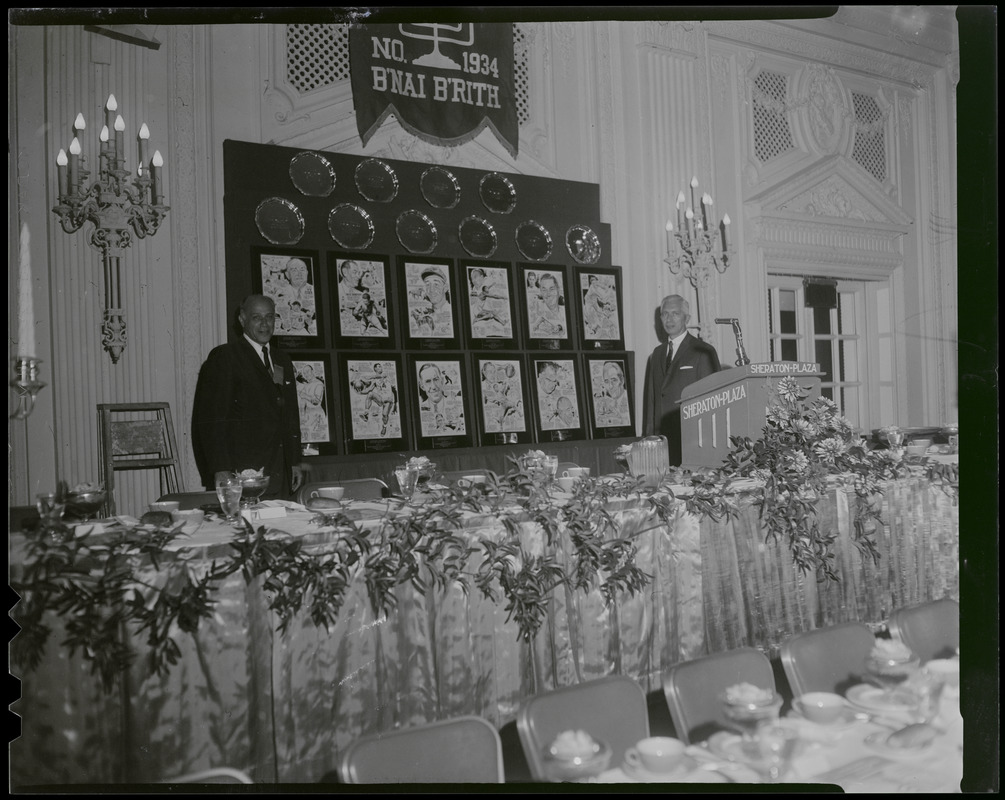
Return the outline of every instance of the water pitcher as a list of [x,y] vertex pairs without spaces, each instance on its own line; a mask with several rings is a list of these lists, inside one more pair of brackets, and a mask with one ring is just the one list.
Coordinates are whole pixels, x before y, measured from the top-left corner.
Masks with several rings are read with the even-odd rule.
[[635,477],[644,477],[644,482],[647,486],[655,487],[669,470],[669,457],[666,436],[658,435],[646,437],[634,443],[628,460],[631,472]]

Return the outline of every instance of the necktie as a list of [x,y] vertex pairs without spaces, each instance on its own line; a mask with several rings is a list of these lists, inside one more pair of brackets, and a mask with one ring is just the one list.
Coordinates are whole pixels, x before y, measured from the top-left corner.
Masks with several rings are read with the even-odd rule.
[[672,340],[668,340],[668,346],[665,363],[665,372],[669,372],[673,358],[673,344]]
[[262,351],[264,362],[269,375],[272,376],[274,372],[272,363],[270,358],[268,346],[263,346]]

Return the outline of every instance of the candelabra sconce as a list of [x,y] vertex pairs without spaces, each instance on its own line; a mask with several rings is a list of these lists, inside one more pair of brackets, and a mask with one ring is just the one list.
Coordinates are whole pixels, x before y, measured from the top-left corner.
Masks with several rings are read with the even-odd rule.
[[677,227],[669,218],[665,224],[667,256],[664,260],[672,274],[684,276],[695,289],[706,286],[714,273],[723,274],[728,269],[732,252],[729,248],[727,234],[730,223],[729,215],[725,214],[717,226],[711,222],[713,200],[707,192],[701,195],[700,215],[695,213],[695,191],[698,187],[697,177],[693,177],[690,183],[691,202],[688,206],[683,189],[678,193],[675,204]]
[[32,413],[36,396],[46,384],[38,379],[39,367],[41,360],[33,357],[19,356],[14,360],[14,375],[9,385],[15,389],[18,404],[16,410],[10,415],[12,419],[25,419]]
[[135,178],[127,168],[124,155],[125,123],[118,113],[114,95],[110,95],[105,107],[106,123],[100,134],[97,180],[89,184],[90,175],[78,136],[86,127],[82,114],[78,114],[74,124],[74,137],[69,148],[69,158],[61,148],[57,157],[58,203],[52,210],[59,218],[61,226],[66,233],[74,233],[89,221],[93,226],[88,242],[102,253],[105,296],[105,306],[102,324],[102,345],[116,364],[127,342],[125,316],[121,300],[121,261],[125,252],[132,244],[134,236],[140,239],[155,235],[170,208],[163,203],[162,182],[163,159],[158,151],[148,160],[149,130],[144,122],[138,132],[138,165]]

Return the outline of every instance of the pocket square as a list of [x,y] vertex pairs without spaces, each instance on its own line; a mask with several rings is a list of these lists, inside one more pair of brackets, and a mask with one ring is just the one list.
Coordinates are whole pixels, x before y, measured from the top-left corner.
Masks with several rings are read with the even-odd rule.
[[691,365],[681,365],[680,369],[685,370],[695,368]]

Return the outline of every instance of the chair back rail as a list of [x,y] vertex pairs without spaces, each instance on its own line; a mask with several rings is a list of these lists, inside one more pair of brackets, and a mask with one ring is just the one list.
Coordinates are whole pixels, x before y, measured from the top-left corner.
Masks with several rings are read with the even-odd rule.
[[891,636],[901,641],[925,662],[935,658],[945,658],[954,656],[959,648],[959,603],[949,598],[943,598],[897,609],[891,614],[888,625]]
[[793,635],[783,643],[781,651],[781,662],[794,696],[813,691],[829,692],[843,694],[854,685],[860,683],[866,670],[865,662],[875,643],[875,636],[865,624],[858,622],[848,622]]
[[770,661],[762,652],[754,648],[739,648],[675,664],[666,675],[663,682],[664,693],[678,739],[688,744],[703,741],[717,731],[730,728],[722,710],[720,695],[731,686],[741,683],[749,683],[760,688],[775,690],[776,686]]
[[356,740],[340,756],[338,766],[339,777],[345,784],[398,783],[504,783],[504,770],[501,740],[495,728],[485,720],[476,716],[461,716],[427,724],[366,736]]
[[649,736],[648,709],[644,690],[628,676],[612,675],[603,678],[557,689],[530,697],[521,704],[517,717],[517,731],[533,779],[539,781],[547,780],[543,751],[561,733],[568,730],[584,730],[594,738],[605,742],[612,750],[611,765],[620,764],[626,751],[640,740]]

